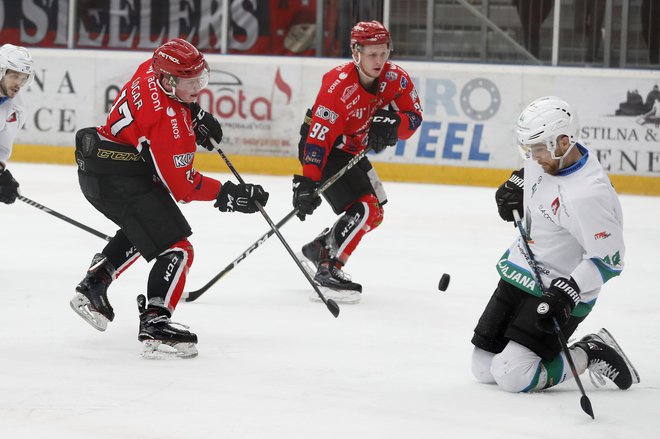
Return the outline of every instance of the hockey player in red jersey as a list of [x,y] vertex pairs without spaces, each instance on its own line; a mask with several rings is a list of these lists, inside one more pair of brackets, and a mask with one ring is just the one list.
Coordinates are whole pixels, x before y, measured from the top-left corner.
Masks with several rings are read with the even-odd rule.
[[187,358],[196,356],[197,335],[173,325],[170,318],[181,296],[188,271],[193,261],[193,247],[187,238],[193,231],[175,202],[214,201],[219,211],[251,213],[258,211],[255,202],[266,204],[269,195],[259,185],[224,183],[196,172],[193,166],[197,144],[213,150],[211,139],[219,143],[222,138],[222,130],[218,121],[211,115],[202,111],[196,101],[198,94],[208,83],[209,69],[204,57],[194,46],[182,39],[174,39],[160,46],[154,53],[152,59],[143,62],[118,95],[103,126],[82,129],[76,133],[76,157],[80,187],[87,200],[98,210],[121,228],[100,253],[96,254],[86,275],[76,288],[76,294],[70,303],[72,308],[96,329],[103,331],[114,318],[114,312],[106,296],[109,284],[141,255],[148,261],[155,260],[148,279],[146,295],[137,296],[140,313],[139,341],[144,342],[144,357],[157,357],[170,355]]
[[[377,153],[396,144],[399,139],[408,139],[422,123],[422,110],[416,90],[407,72],[388,60],[393,45],[387,29],[377,21],[359,22],[351,31],[352,61],[338,66],[325,74],[315,103],[302,127],[299,148],[299,157],[302,164],[302,175],[293,175],[293,203],[303,221],[322,201],[313,194],[321,183],[333,175],[368,146]],[[349,279],[342,269],[364,235],[381,224],[386,196],[380,180],[367,157],[364,157],[323,193],[335,213],[341,215],[332,227],[324,230],[317,238],[303,247],[303,256],[317,268],[314,278],[319,285],[329,288],[327,295],[337,301],[358,302],[362,287]]]

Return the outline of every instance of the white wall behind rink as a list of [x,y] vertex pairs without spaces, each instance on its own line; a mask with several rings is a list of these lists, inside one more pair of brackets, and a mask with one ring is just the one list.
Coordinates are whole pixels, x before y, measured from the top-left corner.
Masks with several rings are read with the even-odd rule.
[[[391,163],[451,166],[474,168],[510,169],[520,165],[520,157],[515,146],[515,123],[522,108],[534,98],[552,94],[561,96],[573,105],[579,116],[582,142],[595,152],[611,174],[653,177],[660,176],[660,128],[639,116],[615,116],[619,104],[626,101],[628,91],[637,90],[644,100],[655,85],[660,85],[660,71],[580,68],[534,67],[416,62],[401,61],[400,65],[412,76],[424,109],[424,121],[414,137],[371,159]],[[200,98],[202,106],[217,116],[223,123],[225,151],[232,154],[283,157],[297,156],[298,131],[306,109],[313,104],[324,72],[346,60],[335,59],[206,55],[212,71],[209,86]],[[32,114],[16,143],[38,145],[73,146],[76,129],[103,123],[106,112],[121,87],[132,75],[140,62],[151,57],[148,52],[98,51],[31,48],[35,61],[37,78],[24,93]],[[401,93],[409,93],[412,86],[408,85]]]

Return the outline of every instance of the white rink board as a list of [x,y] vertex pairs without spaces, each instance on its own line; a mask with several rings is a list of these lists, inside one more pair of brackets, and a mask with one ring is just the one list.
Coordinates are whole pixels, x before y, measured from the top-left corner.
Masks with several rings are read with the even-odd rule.
[[[635,116],[614,116],[630,90],[638,90],[643,99],[660,80],[660,72],[654,71],[507,66],[410,62],[400,62],[413,78],[424,109],[424,122],[414,136],[372,159],[387,162],[484,168],[509,169],[519,165],[520,159],[515,150],[515,123],[522,108],[533,99],[542,95],[555,94],[569,100],[579,115],[582,141],[598,155],[605,168],[613,175],[660,176],[660,128]],[[306,108],[313,104],[323,73],[344,61],[333,59],[207,55],[212,71],[210,86],[200,99],[202,105],[220,118],[224,126],[226,151],[233,154],[293,157],[297,155],[298,131]],[[38,79],[25,93],[33,113],[17,143],[71,146],[77,128],[103,123],[106,112],[120,87],[130,78],[139,63],[151,57],[149,52],[91,51],[85,50],[33,49]],[[401,92],[409,92],[409,85]]]

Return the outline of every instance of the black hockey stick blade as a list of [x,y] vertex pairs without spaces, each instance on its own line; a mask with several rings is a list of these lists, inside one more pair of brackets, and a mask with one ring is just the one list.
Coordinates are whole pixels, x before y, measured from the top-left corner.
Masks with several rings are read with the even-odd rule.
[[584,412],[591,416],[591,418],[595,420],[595,418],[591,404],[590,400],[589,399],[586,395],[586,394],[581,397],[580,402],[582,408]]
[[340,310],[340,309],[336,302],[332,299],[327,299],[326,304],[327,307],[334,317],[337,318],[339,314]]

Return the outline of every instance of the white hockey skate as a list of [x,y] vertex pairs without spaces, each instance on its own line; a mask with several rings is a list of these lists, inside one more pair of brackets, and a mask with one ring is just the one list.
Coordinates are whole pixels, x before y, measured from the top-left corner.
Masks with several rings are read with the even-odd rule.
[[[315,279],[315,283],[326,299],[331,299],[338,303],[349,304],[356,304],[360,302],[361,298],[361,292],[356,290],[351,290],[332,288],[327,287],[320,284]],[[297,254],[297,256],[303,267],[309,276],[313,279],[315,278],[317,271],[313,264],[301,253]],[[312,291],[309,297],[310,300],[314,302],[321,302],[321,299],[315,291]]]

